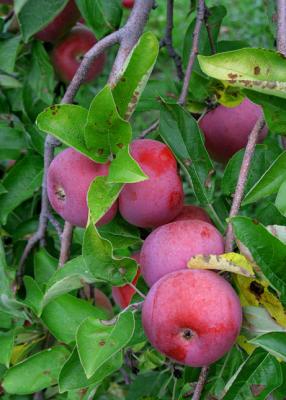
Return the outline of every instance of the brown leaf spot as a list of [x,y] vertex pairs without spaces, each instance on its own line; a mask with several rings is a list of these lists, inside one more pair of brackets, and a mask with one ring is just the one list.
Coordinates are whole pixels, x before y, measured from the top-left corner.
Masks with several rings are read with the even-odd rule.
[[99,346],[101,346],[101,347],[105,345],[106,344],[105,339],[104,341],[103,339],[99,341]]
[[124,144],[122,143],[117,143],[116,146],[121,149],[123,148]]
[[265,386],[260,384],[252,384],[250,387],[250,389],[254,397],[256,397],[260,395],[263,391],[265,388]]
[[259,75],[261,70],[260,71],[260,67],[259,66],[255,66],[254,69],[254,73],[255,75]]
[[250,284],[249,288],[252,293],[258,298],[264,293],[264,287],[256,281],[252,281]]

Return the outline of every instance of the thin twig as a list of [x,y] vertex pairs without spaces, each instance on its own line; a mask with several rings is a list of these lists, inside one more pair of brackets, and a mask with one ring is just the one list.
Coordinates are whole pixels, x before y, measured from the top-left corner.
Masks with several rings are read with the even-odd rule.
[[182,60],[181,56],[177,53],[173,46],[173,40],[172,36],[173,30],[173,22],[174,4],[174,0],[167,0],[167,15],[166,19],[167,21],[165,35],[163,39],[162,39],[160,43],[160,47],[166,47],[167,50],[169,55],[174,61],[176,67],[177,73],[179,80],[183,80],[184,78],[184,74],[182,66]]
[[143,298],[145,301],[146,297],[136,286],[137,285],[135,285],[131,282],[129,282],[128,285],[129,286],[142,298]]
[[286,57],[286,0],[277,0],[277,50]]
[[195,27],[193,34],[193,42],[188,64],[184,80],[182,89],[181,94],[178,101],[179,104],[184,105],[186,102],[192,71],[195,59],[198,53],[199,37],[199,36],[204,18],[205,6],[204,0],[199,0],[198,5],[196,22]]
[[199,400],[205,384],[206,382],[208,371],[209,367],[206,366],[202,368],[199,377],[199,379],[195,388],[192,400]]
[[212,55],[213,54],[217,53],[216,52],[215,42],[214,41],[211,29],[211,27],[208,21],[210,15],[211,15],[209,10],[205,5],[204,21],[206,28],[210,45]]
[[[248,142],[245,151],[240,171],[234,196],[230,213],[229,218],[233,217],[237,215],[239,211],[245,188],[252,158],[254,154],[256,144],[259,133],[265,124],[264,118],[260,117],[257,121],[252,130],[248,138]],[[233,248],[233,242],[234,238],[232,226],[229,221],[227,229],[225,245],[225,252],[231,252]]]
[[50,210],[48,213],[48,219],[51,224],[52,224],[58,235],[60,239],[62,239],[61,238],[63,231],[61,224],[58,221],[51,212]]
[[63,229],[61,244],[60,254],[59,263],[59,267],[61,267],[68,261],[70,253],[70,249],[72,241],[73,229],[73,225],[68,222],[65,222],[64,231]]
[[148,134],[153,132],[157,130],[159,127],[159,120],[157,120],[151,124],[148,128],[143,131],[142,132],[139,136],[140,140],[141,139],[145,138]]

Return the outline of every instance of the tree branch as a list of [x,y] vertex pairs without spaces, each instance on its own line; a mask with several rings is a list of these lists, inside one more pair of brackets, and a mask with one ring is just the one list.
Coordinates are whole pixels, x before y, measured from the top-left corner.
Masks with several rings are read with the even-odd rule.
[[186,102],[188,91],[190,81],[194,62],[197,54],[198,54],[199,36],[201,30],[203,19],[204,21],[205,5],[204,0],[199,0],[198,5],[196,22],[195,27],[193,34],[193,43],[186,72],[181,93],[181,94],[178,101],[179,104],[184,105]]
[[[238,214],[245,188],[252,158],[253,158],[255,147],[259,133],[265,124],[264,118],[260,117],[257,121],[252,130],[249,136],[242,163],[237,184],[231,209],[230,213],[229,218],[236,216]],[[225,245],[225,252],[231,252],[233,248],[233,241],[234,237],[231,223],[229,221],[227,229]]]
[[176,67],[177,73],[179,80],[183,80],[184,78],[184,74],[182,66],[182,61],[181,57],[176,51],[173,46],[172,34],[173,28],[173,16],[174,4],[174,0],[167,0],[167,22],[165,34],[164,38],[162,39],[160,43],[160,47],[164,47],[165,46],[167,50],[169,55],[174,61]]
[[61,245],[59,261],[59,267],[61,267],[68,261],[70,254],[70,249],[72,241],[73,231],[73,225],[68,222],[65,222],[64,228],[61,239]]
[[58,235],[61,241],[61,237],[63,232],[61,225],[54,216],[49,209],[48,215],[48,219],[51,224],[52,224]]
[[205,5],[205,10],[204,21],[206,28],[210,45],[212,55],[216,53],[216,49],[215,44],[212,33],[211,28],[209,24],[208,19],[211,14],[208,8]]
[[277,50],[286,57],[286,0],[277,0]]
[[145,138],[148,134],[152,132],[157,130],[159,128],[159,124],[160,124],[159,120],[157,120],[151,124],[148,128],[143,131],[142,132],[139,137],[141,139]]
[[199,377],[199,379],[195,388],[192,400],[199,400],[203,389],[206,382],[208,371],[209,367],[206,367],[206,366],[202,368]]

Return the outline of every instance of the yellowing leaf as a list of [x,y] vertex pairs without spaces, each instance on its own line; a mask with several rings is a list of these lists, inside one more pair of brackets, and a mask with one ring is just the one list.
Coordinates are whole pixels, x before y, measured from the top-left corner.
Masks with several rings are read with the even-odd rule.
[[237,341],[236,341],[239,346],[243,349],[250,355],[254,351],[257,346],[254,345],[249,343],[246,337],[242,335],[240,335],[239,337],[238,335]]
[[221,255],[212,255],[204,256],[200,255],[198,256],[192,257],[188,263],[188,268],[195,269],[204,269],[226,271],[231,272],[237,274],[243,275],[249,277],[254,276],[253,268],[252,267],[252,263],[247,260],[244,256],[236,253],[228,253]]
[[235,278],[235,282],[238,288],[241,302],[242,306],[257,306],[261,305],[266,309],[274,320],[281,326],[286,327],[286,314],[284,309],[281,303],[277,297],[268,290],[269,285],[267,281],[259,281],[259,280],[237,275]]

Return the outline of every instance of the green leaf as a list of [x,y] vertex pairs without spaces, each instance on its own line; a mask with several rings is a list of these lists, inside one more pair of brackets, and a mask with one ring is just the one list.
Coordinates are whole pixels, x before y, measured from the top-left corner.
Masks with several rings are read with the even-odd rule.
[[243,205],[249,204],[255,202],[268,196],[274,193],[277,193],[281,185],[286,178],[286,151],[282,152],[262,176],[258,182],[252,187],[246,195],[242,204]]
[[25,42],[28,42],[29,38],[34,34],[39,31],[50,23],[63,9],[67,5],[68,0],[27,0],[22,2],[18,1],[16,4],[15,10],[20,27],[22,35]]
[[20,36],[13,36],[13,37],[3,40],[0,41],[0,60],[1,70],[8,73],[13,73],[17,54],[21,38]]
[[13,330],[8,332],[0,332],[0,364],[4,364],[8,369],[11,357],[14,344],[14,338],[15,334]]
[[119,150],[128,144],[131,140],[132,136],[132,132],[130,124],[120,117],[112,93],[110,86],[106,85],[95,97],[91,103],[85,128],[84,136],[86,145],[87,148],[95,154],[96,161],[101,162],[106,162],[113,154],[117,154]]
[[133,312],[128,311],[120,313],[115,323],[111,324],[92,318],[86,319],[80,326],[77,333],[77,346],[80,359],[86,374],[87,378],[91,378],[100,367],[112,357],[116,355],[120,350],[126,346],[131,339],[133,335],[135,325]]
[[126,146],[117,153],[116,158],[112,162],[109,169],[108,181],[115,183],[134,183],[144,181],[148,178],[139,165],[131,156],[129,150],[129,146]]
[[274,356],[279,358],[283,360],[285,363],[286,359],[286,336],[285,332],[272,332],[261,335],[255,338],[248,342],[261,347]]
[[113,184],[108,182],[107,177],[97,177],[92,183],[89,188],[87,197],[88,207],[90,211],[90,217],[92,222],[95,223],[109,210],[112,205],[117,199],[121,190],[123,185],[119,184]]
[[6,193],[7,193],[7,191],[3,184],[0,182],[0,195]]
[[84,19],[86,23],[93,31],[98,40],[99,39],[111,32],[116,30],[119,26],[121,21],[122,13],[122,6],[120,0],[99,0],[95,1],[91,0],[75,0],[80,10],[81,14]]
[[286,175],[284,181],[280,187],[278,191],[277,196],[275,201],[275,205],[278,209],[282,215],[286,216]]
[[286,98],[286,59],[280,54],[274,51],[266,49],[245,48],[243,49],[220,53],[210,56],[199,55],[198,59],[201,69],[209,76],[226,82],[230,85],[280,97]]
[[87,379],[83,368],[80,361],[76,347],[70,357],[65,364],[62,369],[60,373],[59,379],[60,393],[71,390],[83,388],[100,383],[104,378],[118,370],[121,366],[123,362],[122,352],[117,353],[100,367],[91,378]]
[[42,351],[34,355],[19,363],[6,372],[2,385],[7,393],[20,395],[31,394],[39,391],[56,384],[58,380],[58,376],[61,368],[69,354],[68,350],[62,346],[58,346],[53,348]]
[[43,305],[43,294],[40,288],[35,280],[29,276],[25,276],[24,278],[24,282],[26,291],[26,297],[24,301],[22,302],[25,304],[32,309],[32,310],[36,315],[38,318],[41,314]]
[[264,307],[250,306],[244,306],[243,309],[243,314],[244,318],[243,325],[243,332],[246,332],[247,337],[256,337],[256,336],[271,332],[285,332],[286,329],[284,328],[276,322]]
[[3,160],[13,159],[13,160],[18,158],[20,154],[23,149],[27,148],[27,144],[22,131],[21,131],[16,128],[2,127],[1,125],[0,130],[0,159]]
[[107,282],[113,285],[122,285],[133,280],[136,274],[136,263],[133,259],[125,257],[123,258],[115,258],[113,255],[113,251],[111,243],[107,240],[102,238],[98,233],[93,224],[90,224],[87,228],[85,232],[83,246],[83,256],[85,265],[95,279]]
[[108,315],[101,309],[97,308],[86,301],[77,298],[69,294],[65,294],[50,302],[44,309],[41,318],[44,323],[52,334],[60,341],[69,344],[75,341],[76,332],[82,321],[89,317],[100,318],[104,319]]
[[286,282],[285,269],[286,249],[286,245],[270,233],[269,233],[265,227],[257,222],[245,217],[233,217],[231,220],[236,240],[238,240],[248,248],[254,260],[259,266],[265,276],[269,281],[280,293],[282,302],[286,304]]
[[134,226],[129,224],[118,214],[111,222],[98,228],[98,232],[103,238],[108,240],[111,242],[114,249],[126,248],[132,246],[141,245],[143,241],[140,236],[140,232],[138,228]]
[[51,301],[56,298],[62,295],[70,292],[76,289],[80,288],[86,283],[94,283],[95,280],[87,269],[82,256],[79,256],[69,261],[61,268],[57,270],[47,283],[46,291],[44,295],[43,304],[45,306]]
[[14,89],[21,88],[22,86],[22,85],[18,80],[11,76],[10,75],[0,74],[0,87],[6,88],[9,89]]
[[88,111],[84,108],[80,106],[68,104],[61,105],[54,105],[48,108],[38,115],[36,122],[39,129],[54,136],[62,141],[66,145],[74,148],[78,151],[90,158],[96,160],[97,157],[94,156],[94,152],[89,150],[86,146],[84,139],[84,127],[86,123],[88,115]]
[[[281,385],[282,381],[282,372],[278,361],[270,354],[260,349],[257,349],[251,354],[237,372],[230,380],[226,386],[226,393],[223,397],[224,400],[231,400],[238,399],[236,400],[249,399],[264,400],[274,389]],[[259,394],[256,393],[256,389],[259,389]]]
[[[245,188],[245,192],[248,192],[255,184],[269,167],[276,157],[280,154],[281,150],[279,146],[275,147],[267,144],[261,145],[256,145],[254,154],[252,159],[248,176]],[[234,154],[232,158],[229,161],[225,169],[223,177],[221,184],[223,193],[227,195],[233,194],[235,190],[245,150],[241,148],[241,150]]]
[[39,285],[41,287],[46,284],[51,277],[52,277],[56,270],[58,265],[58,260],[50,255],[45,248],[40,248],[34,255],[34,271],[35,279]]
[[7,263],[6,260],[5,252],[3,244],[1,237],[0,238],[0,293],[1,295],[5,295],[9,297],[12,296],[12,283],[9,278],[7,273],[8,269]]
[[159,44],[157,39],[154,34],[150,32],[146,32],[141,37],[129,56],[124,65],[121,72],[119,73],[120,77],[117,84],[113,89],[113,96],[120,115],[124,119],[129,120],[134,111],[137,104],[149,78],[155,64],[159,50]]
[[7,193],[0,195],[0,220],[2,224],[6,224],[7,218],[10,212],[18,206],[24,201],[30,198],[34,193],[37,190],[41,187],[43,172],[43,162],[41,157],[32,155],[34,156],[27,156],[15,165],[4,179],[3,183],[7,191]]

